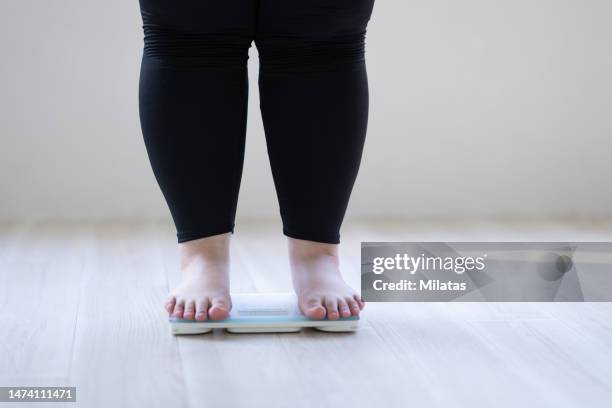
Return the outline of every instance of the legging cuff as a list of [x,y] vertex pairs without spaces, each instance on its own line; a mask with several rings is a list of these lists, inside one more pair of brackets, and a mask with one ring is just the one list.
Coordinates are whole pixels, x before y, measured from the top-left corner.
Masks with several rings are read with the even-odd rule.
[[337,233],[325,233],[309,231],[300,231],[293,229],[283,228],[284,235],[291,238],[322,243],[333,244],[340,244],[340,235]]
[[234,233],[234,225],[232,224],[230,225],[220,226],[209,228],[204,228],[196,230],[186,231],[177,232],[177,237],[178,243],[181,243],[189,241],[208,237],[228,233]]

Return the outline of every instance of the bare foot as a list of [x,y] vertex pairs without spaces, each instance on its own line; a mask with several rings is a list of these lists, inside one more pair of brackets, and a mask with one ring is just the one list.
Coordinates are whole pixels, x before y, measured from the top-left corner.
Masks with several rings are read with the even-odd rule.
[[231,302],[229,290],[229,245],[230,233],[194,240],[179,244],[181,263],[180,280],[178,284],[170,293],[166,302],[165,307],[171,317],[182,319],[202,321],[209,320],[221,320],[227,318],[231,309]]
[[365,305],[359,294],[346,284],[342,277],[339,269],[338,250],[337,245],[307,241],[289,238],[289,250],[294,288],[298,297],[299,307],[306,316],[313,319],[323,319],[327,317],[330,321],[358,315]]

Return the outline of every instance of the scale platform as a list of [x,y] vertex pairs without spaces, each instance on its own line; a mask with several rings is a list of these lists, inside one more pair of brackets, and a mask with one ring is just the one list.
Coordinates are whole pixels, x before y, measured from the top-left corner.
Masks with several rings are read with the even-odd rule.
[[279,333],[298,332],[307,327],[311,327],[321,331],[334,332],[352,332],[358,329],[359,317],[342,318],[338,320],[312,320],[303,315],[299,309],[296,296],[292,293],[238,293],[232,295],[232,310],[230,315],[227,319],[220,321],[207,321],[201,322],[189,320],[170,318],[171,333],[178,335],[187,334],[202,334],[210,332],[214,329],[224,329],[232,333]]

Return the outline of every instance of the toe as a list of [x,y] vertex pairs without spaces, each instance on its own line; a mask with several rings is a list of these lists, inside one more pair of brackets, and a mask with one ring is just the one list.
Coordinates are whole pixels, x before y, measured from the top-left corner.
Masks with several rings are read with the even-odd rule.
[[186,302],[185,310],[183,314],[183,318],[187,320],[193,320],[195,316],[195,302],[194,300],[190,300]]
[[338,306],[337,299],[333,298],[327,298],[325,301],[325,305],[327,312],[327,318],[330,320],[337,320],[339,317]]
[[176,297],[174,296],[169,296],[166,302],[165,307],[165,308],[170,315],[173,313],[176,302]]
[[358,316],[360,312],[360,308],[357,302],[354,298],[347,298],[346,300],[351,313],[354,316]]
[[305,301],[300,301],[300,308],[304,314],[306,316],[311,319],[317,320],[321,320],[325,318],[326,311],[321,302],[320,298],[312,298]]
[[338,302],[338,309],[341,317],[343,318],[347,318],[351,316],[351,312],[348,306],[346,301],[343,299],[339,299]]
[[354,298],[358,305],[360,310],[363,310],[364,306],[365,308],[365,303],[362,299],[361,296],[356,294],[355,296],[354,294]]
[[174,309],[172,316],[179,319],[182,319],[183,317],[185,303],[183,299],[179,299],[181,300],[177,300]]
[[211,306],[208,312],[208,316],[209,316],[211,320],[223,320],[229,316],[231,306],[228,300],[224,298],[214,298],[212,302]]
[[201,299],[203,300],[199,300],[196,304],[196,310],[195,319],[198,321],[205,321],[207,318],[207,312],[209,307],[209,303],[207,299]]

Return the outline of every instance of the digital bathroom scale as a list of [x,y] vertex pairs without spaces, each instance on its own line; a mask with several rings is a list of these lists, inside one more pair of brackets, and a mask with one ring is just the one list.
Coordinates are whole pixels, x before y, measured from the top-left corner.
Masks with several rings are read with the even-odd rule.
[[207,333],[215,329],[224,329],[232,333],[279,333],[298,332],[307,327],[311,327],[321,331],[334,332],[352,332],[358,329],[359,321],[359,316],[353,316],[336,320],[313,320],[303,315],[298,306],[296,294],[291,293],[238,293],[232,295],[232,310],[230,315],[227,319],[220,321],[196,321],[170,318],[171,333],[178,335],[185,334],[200,334]]

